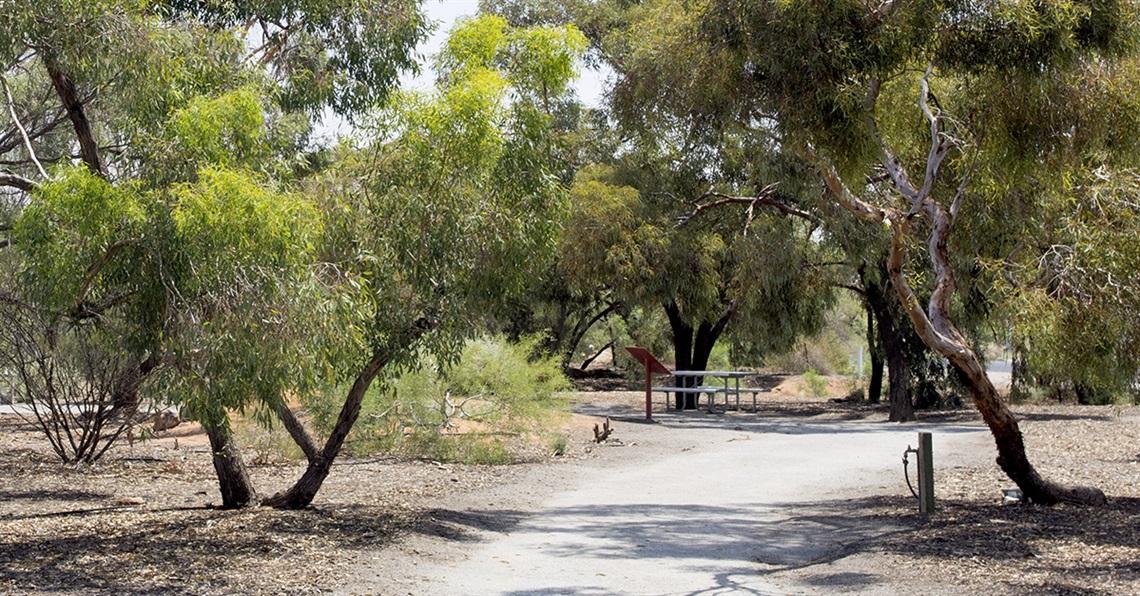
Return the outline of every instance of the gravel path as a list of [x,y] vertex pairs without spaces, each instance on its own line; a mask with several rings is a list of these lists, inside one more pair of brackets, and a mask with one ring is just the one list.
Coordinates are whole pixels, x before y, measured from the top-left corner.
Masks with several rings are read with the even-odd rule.
[[605,405],[585,408],[586,413],[614,417],[615,441],[597,448],[597,458],[578,463],[537,468],[522,483],[469,494],[462,502],[448,501],[435,514],[443,536],[419,535],[363,569],[361,581],[344,587],[346,593],[471,594],[783,594],[808,589],[812,592],[875,591],[875,572],[823,566],[813,577],[769,575],[768,571],[802,568],[845,558],[851,545],[898,530],[890,517],[859,515],[860,499],[876,495],[908,493],[900,471],[902,450],[916,443],[916,431],[932,430],[937,467],[980,465],[993,459],[992,439],[980,424],[894,425],[883,422],[770,418],[749,413],[711,414],[696,412],[658,414],[651,425],[624,410]]

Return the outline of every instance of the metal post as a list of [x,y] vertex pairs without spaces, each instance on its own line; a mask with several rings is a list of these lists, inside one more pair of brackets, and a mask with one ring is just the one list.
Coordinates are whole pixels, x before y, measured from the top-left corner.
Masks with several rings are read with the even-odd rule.
[[932,513],[935,507],[934,500],[933,462],[932,451],[932,436],[930,432],[918,432],[918,454],[917,452],[919,507],[920,513]]
[[[647,362],[645,366],[646,388],[646,420],[652,420],[652,380],[651,376],[652,374],[650,365]],[[666,403],[668,399],[668,395],[666,395]]]

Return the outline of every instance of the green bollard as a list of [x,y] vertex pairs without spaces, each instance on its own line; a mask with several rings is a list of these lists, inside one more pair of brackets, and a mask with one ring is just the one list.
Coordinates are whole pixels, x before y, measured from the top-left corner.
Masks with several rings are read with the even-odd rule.
[[935,510],[934,499],[934,490],[932,444],[932,436],[930,432],[918,432],[918,454],[917,454],[919,506],[920,513],[931,513]]

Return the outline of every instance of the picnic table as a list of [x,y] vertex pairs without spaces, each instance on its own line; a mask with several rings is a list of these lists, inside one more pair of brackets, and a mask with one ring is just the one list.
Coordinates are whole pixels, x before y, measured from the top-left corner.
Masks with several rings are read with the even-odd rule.
[[[755,374],[747,371],[701,371],[687,370],[671,371],[657,360],[648,350],[638,347],[625,347],[630,354],[645,367],[646,391],[646,420],[652,420],[652,392],[662,392],[666,394],[666,406],[668,410],[670,393],[675,396],[677,409],[697,408],[701,394],[706,396],[708,412],[712,412],[715,404],[716,393],[724,394],[726,411],[728,407],[730,393],[735,398],[736,410],[740,410],[740,393],[752,393],[754,412],[757,408],[757,394],[765,390],[757,388],[740,387],[740,379]],[[670,375],[676,380],[673,385],[653,386],[652,381],[653,374]],[[686,380],[705,377],[720,379],[724,382],[716,385],[697,385]]]
[[[703,385],[696,388],[707,390],[695,392],[695,395],[707,394],[709,396],[707,406],[709,412],[713,411],[715,393],[722,393],[724,397],[726,410],[728,405],[730,392],[735,398],[735,405],[739,411],[741,389],[740,380],[756,374],[748,371],[712,371],[674,370],[671,374],[679,380],[678,385],[687,387],[686,383],[680,379],[710,377],[723,380],[723,385]],[[745,391],[753,391],[750,389],[745,387]],[[755,391],[753,397],[755,409]],[[669,388],[658,388],[663,391]]]

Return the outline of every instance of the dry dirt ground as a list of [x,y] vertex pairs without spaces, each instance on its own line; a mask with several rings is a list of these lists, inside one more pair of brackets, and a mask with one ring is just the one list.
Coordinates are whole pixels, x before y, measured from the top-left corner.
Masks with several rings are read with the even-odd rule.
[[[361,570],[384,558],[409,556],[408,544],[458,549],[488,530],[506,531],[567,481],[564,466],[604,465],[628,454],[620,445],[593,445],[592,417],[577,415],[566,425],[569,441],[565,456],[536,456],[531,463],[490,467],[376,458],[346,460],[337,465],[313,507],[303,511],[223,511],[210,507],[218,498],[208,453],[187,424],[162,439],[118,447],[94,467],[61,466],[29,425],[12,416],[0,418],[0,593],[144,594],[310,593],[352,589]],[[943,469],[938,476],[939,512],[930,516],[917,515],[911,495],[894,492],[827,504],[808,514],[858,522],[888,518],[902,530],[848,546],[834,557],[791,568],[756,563],[756,571],[779,585],[796,585],[795,593],[832,593],[838,584],[857,591],[860,568],[898,576],[897,585],[878,585],[879,591],[920,593],[1103,594],[1136,593],[1140,584],[1140,408],[1057,406],[1017,407],[1032,459],[1047,478],[1102,487],[1111,498],[1107,508],[1001,506],[999,489],[1010,485],[995,465]],[[838,403],[802,396],[795,380],[774,379],[757,415],[794,419],[839,419],[886,425],[883,407]],[[286,486],[302,471],[297,462],[254,466],[255,482],[266,494]],[[579,403],[643,410],[643,393],[610,391],[577,393]],[[463,514],[464,504],[489,495],[498,500],[498,508],[519,513],[494,520]],[[973,410],[927,413],[925,421],[974,421]]]

